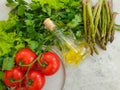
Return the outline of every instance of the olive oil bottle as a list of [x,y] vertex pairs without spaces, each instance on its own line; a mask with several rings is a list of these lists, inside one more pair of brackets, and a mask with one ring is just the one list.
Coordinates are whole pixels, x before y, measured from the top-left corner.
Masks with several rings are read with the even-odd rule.
[[62,52],[64,59],[65,63],[74,65],[78,65],[80,63],[89,55],[90,55],[90,50],[89,46],[86,42],[82,42],[78,41],[75,39],[69,37],[63,34],[60,28],[57,28],[57,27],[54,23],[50,18],[46,18],[48,19],[45,19],[43,23],[55,36],[59,39],[62,46]]

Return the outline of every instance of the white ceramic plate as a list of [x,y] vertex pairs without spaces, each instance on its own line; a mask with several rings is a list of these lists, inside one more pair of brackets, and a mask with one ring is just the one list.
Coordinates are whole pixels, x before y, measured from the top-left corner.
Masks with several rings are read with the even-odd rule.
[[[62,61],[61,64],[60,68],[58,72],[51,76],[46,76],[46,81],[45,85],[42,90],[62,90],[63,86],[64,86],[65,78],[65,71]],[[11,10],[9,8],[5,6],[6,2],[6,0],[0,0],[0,20],[3,20],[8,18],[8,12]]]

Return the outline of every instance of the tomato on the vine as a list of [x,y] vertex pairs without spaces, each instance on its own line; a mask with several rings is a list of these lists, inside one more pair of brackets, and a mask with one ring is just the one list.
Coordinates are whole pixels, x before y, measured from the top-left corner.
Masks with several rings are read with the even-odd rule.
[[[25,72],[28,68],[28,66],[24,66],[29,64],[31,63],[35,60],[37,56],[36,55],[32,50],[28,48],[24,48],[24,49],[19,50],[16,55],[15,60],[17,65],[21,66],[24,71],[25,69]],[[32,65],[32,67],[33,67],[33,66]],[[22,65],[23,65],[23,66],[22,66]]]
[[14,90],[26,90],[26,87],[18,87]]
[[18,67],[14,67],[14,68],[10,70],[6,70],[4,73],[5,77],[4,75],[4,80],[3,80],[6,86],[12,87],[19,86],[20,85],[20,81],[18,81],[22,79],[24,75],[24,71],[23,71]]
[[52,75],[57,72],[60,67],[60,59],[58,55],[56,53],[48,51],[49,52],[44,52],[41,56],[39,62],[37,64],[37,68],[44,74],[50,76],[48,75]]
[[39,90],[44,86],[45,82],[45,77],[44,76],[40,71],[36,70],[31,70],[28,74],[28,78],[26,80],[26,86],[25,84],[26,90]]

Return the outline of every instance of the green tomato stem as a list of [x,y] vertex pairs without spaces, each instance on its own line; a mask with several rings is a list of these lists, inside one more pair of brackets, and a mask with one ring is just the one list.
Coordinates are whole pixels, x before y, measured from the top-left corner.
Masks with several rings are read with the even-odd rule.
[[19,80],[18,80],[13,81],[12,79],[12,83],[20,82],[20,87],[22,83],[22,82],[26,76],[27,80],[28,78],[28,74],[30,70],[32,65],[37,61],[38,61],[41,55],[41,53],[33,62],[27,65],[21,65],[24,66],[28,66],[28,69],[25,74],[23,78]]

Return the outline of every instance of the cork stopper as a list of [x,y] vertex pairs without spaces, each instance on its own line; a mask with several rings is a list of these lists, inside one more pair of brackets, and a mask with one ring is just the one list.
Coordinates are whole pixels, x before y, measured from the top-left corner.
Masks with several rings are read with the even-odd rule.
[[53,31],[55,29],[55,25],[51,19],[49,18],[48,18],[44,20],[43,24],[51,31]]

